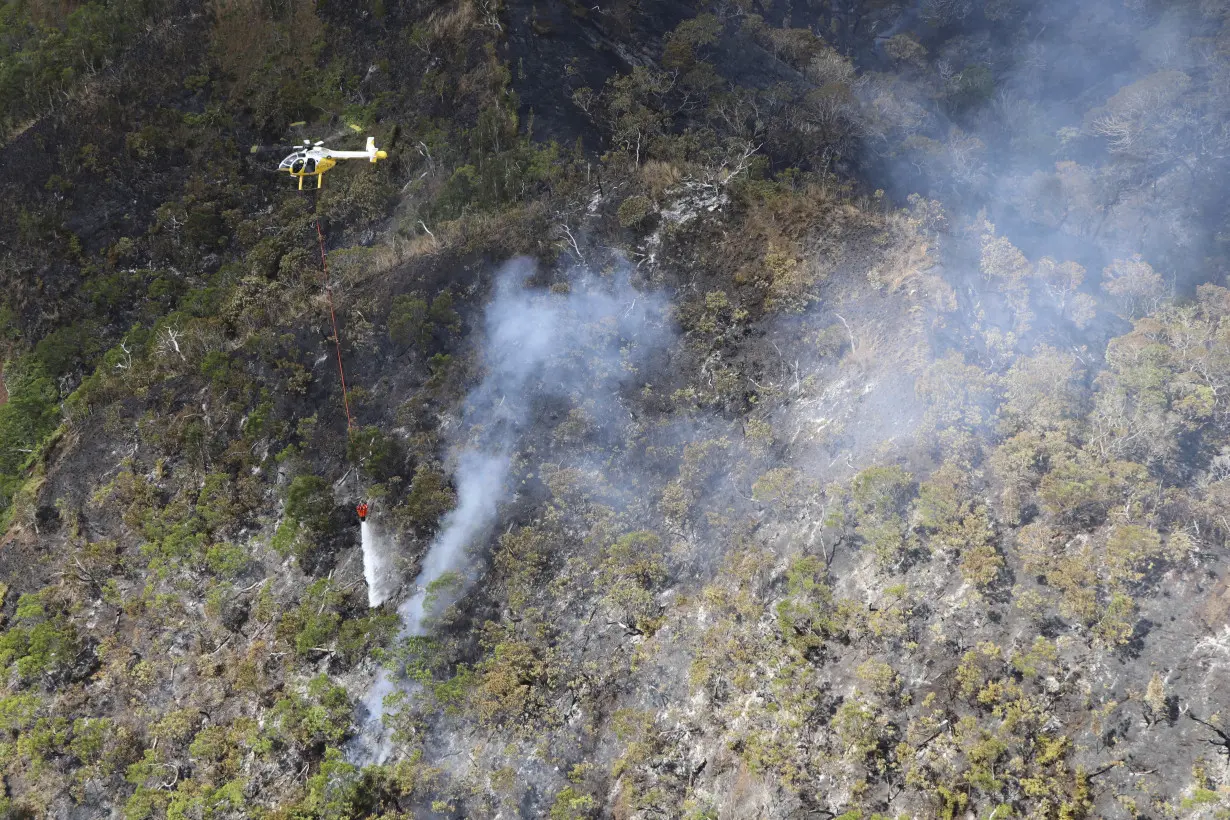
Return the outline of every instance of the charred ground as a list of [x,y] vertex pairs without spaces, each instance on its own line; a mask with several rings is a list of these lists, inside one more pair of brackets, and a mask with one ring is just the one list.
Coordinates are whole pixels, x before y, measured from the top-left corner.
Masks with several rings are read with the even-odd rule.
[[[1042,2],[797,3],[229,2],[9,3],[0,20],[0,270],[0,345],[7,402],[0,404],[0,507],[3,511],[0,742],[4,813],[20,817],[528,817],[1219,816],[1229,810],[1220,706],[1226,699],[1229,293],[1224,289],[1228,19],[1218,3],[1068,5]],[[573,325],[517,396],[526,420],[492,422],[472,409],[497,360],[486,338],[506,262],[528,256],[525,288],[545,305],[567,306],[591,287],[619,298],[619,309]],[[512,457],[497,512],[439,588],[426,633],[402,637],[397,611],[466,487],[460,453],[498,438]],[[344,144],[358,128],[390,150],[387,163],[333,171],[317,195],[271,173],[281,144],[328,137]],[[351,506],[364,497],[394,548],[399,594],[369,611]],[[393,753],[371,766],[352,752],[366,718],[360,701],[383,663],[403,693],[386,705]],[[357,429],[345,426],[316,241],[323,224]],[[646,299],[670,308],[637,330],[622,324]]]

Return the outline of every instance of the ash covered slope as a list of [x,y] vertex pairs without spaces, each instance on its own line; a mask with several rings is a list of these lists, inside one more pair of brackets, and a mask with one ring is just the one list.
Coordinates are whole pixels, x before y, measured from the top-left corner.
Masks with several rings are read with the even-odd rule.
[[[1224,261],[1226,15],[1216,4],[1084,4],[1076,21],[1057,3],[782,4],[498,4],[466,1],[398,4],[108,4],[65,12],[24,5],[3,18],[3,219],[18,228],[0,249],[7,402],[0,409],[0,501],[5,506],[2,767],[8,815],[62,817],[390,817],[1207,816],[1228,808],[1219,704],[1225,701],[1226,380],[1230,377]],[[262,170],[281,141],[344,135],[353,123],[390,148],[389,163],[332,171],[322,193],[304,195]],[[323,224],[356,426],[347,431],[314,241]],[[352,505],[365,498],[384,546],[380,595],[370,597]]]

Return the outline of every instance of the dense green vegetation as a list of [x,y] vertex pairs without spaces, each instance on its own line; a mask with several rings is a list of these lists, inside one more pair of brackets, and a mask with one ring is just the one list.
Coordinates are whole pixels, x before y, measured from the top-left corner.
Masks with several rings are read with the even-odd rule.
[[[1230,303],[1220,185],[1226,178],[1230,12],[1217,2],[1099,8],[1106,82],[1066,88],[1063,59],[1093,35],[1084,21],[1055,34],[1047,3],[856,3],[848,13],[809,3],[545,4],[467,0],[340,4],[299,1],[5,3],[0,11],[0,269],[0,815],[18,817],[230,818],[591,817],[1230,817],[1224,716],[1230,478]],[[453,571],[432,583],[430,633],[399,638],[397,608],[456,495],[450,458],[468,392],[485,373],[483,312],[496,266],[519,254],[536,261],[532,284],[563,298],[582,268],[668,299],[672,334],[604,414],[592,392],[609,365],[598,348],[557,351],[585,376],[543,406],[519,441],[499,526],[470,551],[475,586]],[[388,147],[388,162],[341,164],[317,194],[270,173],[281,145],[307,138],[358,141],[357,128]],[[369,609],[351,505],[368,498],[404,585],[387,605]],[[354,752],[368,689],[382,663],[400,683],[388,700],[389,757],[369,764]],[[316,242],[323,225],[356,426],[346,425]]]

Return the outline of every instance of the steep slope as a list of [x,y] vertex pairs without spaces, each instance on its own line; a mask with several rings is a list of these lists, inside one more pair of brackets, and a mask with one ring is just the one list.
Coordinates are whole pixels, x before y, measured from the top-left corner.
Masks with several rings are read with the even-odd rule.
[[[1224,288],[1227,14],[1218,4],[1094,4],[1072,26],[1061,3],[759,3],[231,2],[8,4],[0,18],[0,216],[0,320],[8,401],[0,405],[1,767],[6,816],[128,818],[1217,816],[1230,808],[1225,739],[1227,422],[1230,292]],[[391,158],[332,170],[319,194],[272,173],[284,145],[311,137],[348,147],[373,134]],[[321,226],[354,426],[347,426],[316,227]],[[353,506],[369,503],[368,544],[386,563],[374,608]]]

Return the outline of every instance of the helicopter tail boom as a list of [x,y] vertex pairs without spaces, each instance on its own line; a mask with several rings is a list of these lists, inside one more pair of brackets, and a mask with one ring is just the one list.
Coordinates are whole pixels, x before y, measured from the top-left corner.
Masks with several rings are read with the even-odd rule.
[[371,162],[374,163],[381,159],[387,158],[387,152],[377,148],[373,137],[368,137],[365,149],[360,151],[327,150],[326,155],[331,158],[338,159],[367,159]]

